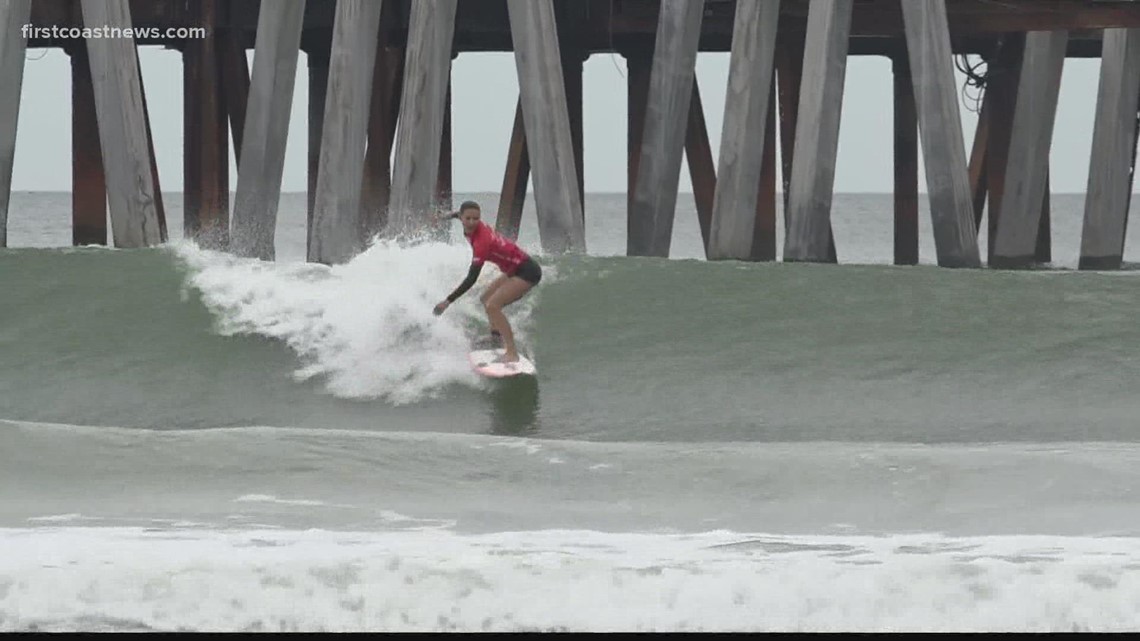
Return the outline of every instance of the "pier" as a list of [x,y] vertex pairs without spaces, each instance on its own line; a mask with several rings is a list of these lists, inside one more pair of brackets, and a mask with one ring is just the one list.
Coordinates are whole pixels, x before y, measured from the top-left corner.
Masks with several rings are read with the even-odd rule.
[[[5,247],[20,94],[28,49],[61,47],[72,60],[72,243],[146,248],[169,240],[137,47],[158,45],[182,53],[184,93],[184,235],[210,248],[266,260],[275,259],[273,240],[296,72],[308,72],[308,260],[332,265],[350,260],[375,234],[395,235],[430,225],[432,213],[451,207],[451,109],[452,60],[468,52],[513,52],[520,84],[496,224],[501,232],[516,235],[530,184],[542,249],[549,254],[585,253],[582,64],[594,54],[621,54],[628,67],[628,255],[669,257],[682,159],[687,160],[706,257],[712,260],[836,262],[836,239],[830,219],[846,68],[849,56],[880,56],[891,60],[893,128],[881,137],[894,154],[894,263],[917,264],[920,198],[927,197],[938,266],[1024,268],[1051,261],[1049,153],[1065,59],[1102,58],[1080,245],[1080,269],[1121,268],[1140,128],[1140,2],[1123,0],[345,0],[0,0],[0,247]],[[729,75],[719,153],[713,155],[694,64],[700,52],[728,52]],[[969,149],[961,123],[957,62],[982,92],[981,110]],[[777,248],[777,194],[783,195],[784,245]],[[928,187],[924,197],[917,191],[920,148]],[[229,184],[231,145],[236,159],[237,185]],[[978,247],[983,224],[989,241]]]

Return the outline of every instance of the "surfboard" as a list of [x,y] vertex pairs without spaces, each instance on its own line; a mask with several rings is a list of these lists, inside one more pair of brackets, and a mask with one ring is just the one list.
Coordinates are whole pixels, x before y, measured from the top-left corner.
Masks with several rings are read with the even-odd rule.
[[502,349],[490,349],[476,350],[469,352],[469,359],[474,372],[489,378],[503,378],[520,375],[536,376],[536,368],[533,362],[521,353],[519,361],[510,363],[494,362],[499,357],[506,352]]

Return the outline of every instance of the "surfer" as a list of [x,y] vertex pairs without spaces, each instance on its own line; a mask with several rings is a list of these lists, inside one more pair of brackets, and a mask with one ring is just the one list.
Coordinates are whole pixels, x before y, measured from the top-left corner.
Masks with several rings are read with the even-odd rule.
[[472,247],[473,257],[467,277],[446,299],[435,306],[433,312],[437,316],[443,313],[447,307],[470,289],[476,281],[485,262],[489,261],[498,266],[502,273],[487,288],[481,295],[480,299],[486,311],[490,325],[493,344],[501,340],[505,351],[498,360],[502,362],[517,362],[519,358],[511,326],[503,312],[503,308],[518,300],[541,281],[542,271],[538,263],[511,240],[495,232],[492,228],[481,221],[481,208],[475,201],[464,201],[457,212],[447,214],[443,219],[455,218],[461,221],[465,235]]

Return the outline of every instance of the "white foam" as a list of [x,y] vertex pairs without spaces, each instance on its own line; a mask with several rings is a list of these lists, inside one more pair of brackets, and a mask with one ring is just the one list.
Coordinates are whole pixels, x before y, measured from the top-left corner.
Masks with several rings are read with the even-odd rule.
[[[177,244],[174,249],[189,267],[188,285],[200,291],[203,301],[217,317],[218,331],[226,335],[245,334],[265,336],[283,341],[301,357],[302,364],[295,372],[296,379],[322,378],[329,393],[345,398],[382,398],[401,405],[438,394],[446,385],[458,383],[475,387],[485,384],[469,370],[466,325],[487,326],[477,295],[469,294],[458,301],[440,318],[431,311],[464,277],[470,261],[470,248],[460,244],[428,243],[405,245],[382,240],[344,265],[331,266],[303,263],[275,263],[242,258],[201,249],[190,243]],[[533,301],[530,296],[508,310],[521,343],[527,341],[527,320]],[[480,282],[490,281],[498,274],[495,269],[484,269]]]
[[28,517],[27,521],[32,522],[53,523],[59,523],[86,520],[92,520],[92,517],[86,517],[79,513],[65,513],[67,514],[48,515],[36,517]]
[[234,502],[249,503],[269,503],[287,505],[309,506],[318,507],[322,506],[331,507],[339,507],[350,508],[355,506],[338,504],[329,504],[323,501],[307,499],[289,499],[279,498],[273,495],[253,494],[246,494],[233,499]]
[[525,450],[527,454],[534,454],[541,450],[541,445],[528,439],[512,439],[508,440],[497,440],[488,444],[487,447],[506,449],[514,449]]
[[927,534],[881,537],[769,536],[717,532],[683,535],[547,531],[461,536],[452,532],[370,533],[311,531],[145,531],[137,529],[39,528],[0,531],[0,630],[181,629],[207,631],[255,630],[498,631],[531,630],[620,631],[838,631],[1122,631],[1140,628],[1140,539],[1037,537],[946,538]]

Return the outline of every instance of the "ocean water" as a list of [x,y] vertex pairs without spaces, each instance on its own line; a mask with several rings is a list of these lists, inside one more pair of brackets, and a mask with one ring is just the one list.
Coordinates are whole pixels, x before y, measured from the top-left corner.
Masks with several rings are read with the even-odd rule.
[[[837,194],[833,216],[840,265],[704,262],[691,196],[681,197],[670,259],[626,258],[624,194],[591,194],[586,202],[588,256],[541,256],[532,208],[525,212],[520,242],[544,264],[545,281],[509,312],[523,348],[540,368],[537,378],[495,384],[471,374],[464,355],[471,336],[487,331],[474,291],[437,319],[430,308],[463,278],[470,253],[455,226],[450,242],[376,243],[347,264],[331,267],[304,263],[305,196],[282,196],[276,262],[245,261],[182,241],[179,195],[166,194],[171,243],[148,251],[70,247],[70,195],[16,193],[0,269],[0,630],[360,631],[1127,631],[1140,629],[1140,303],[1136,271],[1076,272],[1083,196],[1053,196],[1054,262],[1048,269],[1011,272],[936,268],[927,218],[921,221],[921,266],[891,266],[891,196]],[[497,204],[494,194],[458,194],[481,201],[490,221]],[[1134,261],[1137,244],[1133,225],[1124,257]]]

